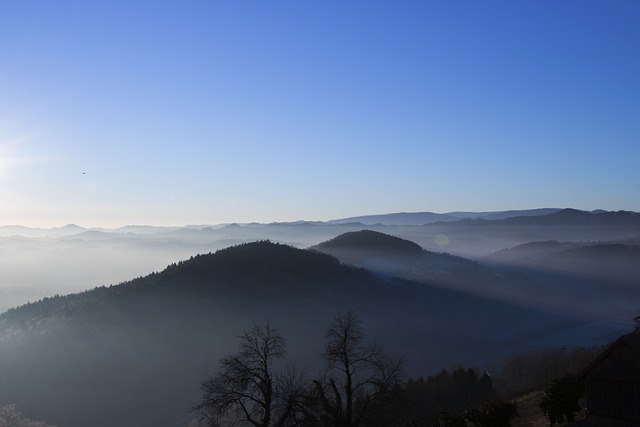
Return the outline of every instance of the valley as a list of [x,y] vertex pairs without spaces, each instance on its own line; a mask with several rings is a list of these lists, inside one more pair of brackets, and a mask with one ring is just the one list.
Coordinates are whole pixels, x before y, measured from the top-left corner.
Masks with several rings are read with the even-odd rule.
[[[4,304],[12,304],[0,317],[0,402],[14,403],[35,419],[45,419],[63,426],[183,426],[194,416],[189,407],[199,399],[199,383],[216,369],[216,361],[233,350],[237,336],[252,325],[269,318],[288,340],[289,358],[313,376],[322,372],[322,344],[325,329],[337,314],[352,310],[362,318],[367,336],[374,337],[391,354],[405,359],[405,375],[412,377],[431,374],[450,366],[472,366],[491,371],[509,356],[556,347],[602,345],[629,330],[637,313],[640,290],[636,282],[640,253],[636,244],[640,231],[639,214],[555,212],[494,220],[464,219],[420,225],[340,223],[239,224],[171,229],[143,227],[120,230],[82,230],[34,231],[28,236],[1,238],[0,247],[6,253],[4,275]],[[51,295],[35,297],[17,283],[19,276],[40,292],[51,291]],[[28,255],[42,268],[21,271],[21,257]],[[465,239],[472,241],[471,249],[457,250]],[[460,254],[470,252],[478,256],[466,258]]]

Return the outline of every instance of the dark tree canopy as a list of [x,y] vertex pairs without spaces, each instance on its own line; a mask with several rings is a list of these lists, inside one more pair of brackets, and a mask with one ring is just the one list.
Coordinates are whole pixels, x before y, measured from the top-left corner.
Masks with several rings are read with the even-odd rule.
[[551,424],[572,422],[576,413],[580,411],[579,400],[584,391],[584,387],[577,381],[573,375],[566,375],[549,383],[544,389],[544,395],[539,405],[541,409]]
[[513,420],[519,416],[517,407],[514,403],[498,400],[490,402],[485,402],[477,408],[470,409],[465,413],[465,418],[477,427],[510,427]]
[[471,368],[458,367],[450,372],[445,370],[426,378],[421,377],[414,379],[410,378],[404,386],[402,403],[403,409],[401,416],[405,423],[409,425],[431,425],[436,421],[443,425],[455,425],[455,419],[462,418],[460,414],[470,407],[477,406],[484,402],[494,400],[495,392],[492,379],[487,373],[479,375],[477,371]]

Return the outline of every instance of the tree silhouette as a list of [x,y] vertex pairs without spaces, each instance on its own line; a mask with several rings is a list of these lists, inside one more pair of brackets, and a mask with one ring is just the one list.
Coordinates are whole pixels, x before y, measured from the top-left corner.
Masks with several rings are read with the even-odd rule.
[[549,421],[551,425],[558,423],[574,422],[574,415],[581,410],[578,402],[584,391],[583,386],[577,381],[573,375],[566,375],[549,383],[544,389],[544,395],[539,404],[541,409]]
[[234,425],[248,423],[257,427],[268,427],[272,425],[282,425],[285,418],[291,416],[290,387],[298,383],[295,374],[280,376],[276,371],[274,365],[286,356],[286,341],[268,320],[264,326],[255,325],[241,336],[241,342],[238,353],[220,359],[220,368],[215,376],[209,378],[202,383],[203,400],[193,408],[211,425],[218,426],[222,422],[229,425]]
[[321,424],[337,427],[355,427],[363,424],[372,413],[375,407],[384,404],[384,400],[393,396],[392,390],[399,382],[401,375],[402,361],[388,357],[380,345],[374,344],[365,346],[361,321],[354,312],[350,311],[345,314],[339,314],[327,331],[324,356],[327,362],[327,372],[324,378],[314,381],[316,397],[320,402],[320,414]]

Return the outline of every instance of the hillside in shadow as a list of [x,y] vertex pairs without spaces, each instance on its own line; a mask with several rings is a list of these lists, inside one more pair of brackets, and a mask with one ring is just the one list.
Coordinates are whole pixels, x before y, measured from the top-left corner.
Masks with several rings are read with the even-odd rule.
[[364,320],[367,336],[376,337],[393,354],[406,356],[408,374],[424,374],[455,363],[476,363],[497,359],[544,335],[572,325],[571,321],[539,311],[423,283],[390,278],[343,264],[332,256],[263,241],[231,247],[168,266],[165,270],[120,284],[71,295],[49,298],[11,310],[0,317],[0,402],[13,402],[34,418],[66,426],[176,426],[191,418],[190,407],[199,397],[199,382],[216,369],[216,360],[234,350],[238,335],[253,323],[270,318],[287,339],[291,358],[311,372],[320,371],[324,331],[339,310],[355,309]]
[[[506,301],[525,306],[535,306],[543,286],[525,275],[517,272],[483,265],[477,262],[453,255],[425,250],[415,243],[408,240],[371,230],[364,230],[344,234],[315,246],[310,249],[335,256],[343,262],[381,274],[441,287],[445,289],[455,290],[469,294]],[[546,300],[539,303],[548,308]]]
[[624,320],[633,318],[637,309],[636,303],[640,295],[636,280],[640,275],[640,251],[634,241],[602,243],[548,241],[529,243],[500,251],[479,261],[474,261],[452,255],[424,250],[412,242],[378,232],[367,230],[345,234],[310,248],[335,256],[343,262],[381,274],[418,282],[555,313],[574,317],[581,325],[572,330],[573,336],[563,340],[581,344],[601,342],[609,330],[612,337],[619,330]]

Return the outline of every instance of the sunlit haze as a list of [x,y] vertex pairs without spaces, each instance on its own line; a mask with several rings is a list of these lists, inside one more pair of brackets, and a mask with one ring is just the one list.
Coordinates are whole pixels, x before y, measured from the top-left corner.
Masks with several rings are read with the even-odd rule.
[[74,223],[87,227],[135,224],[170,225],[316,220],[389,212],[526,209],[544,207],[640,211],[640,120],[639,1],[402,2],[380,1],[180,2],[56,2],[3,2],[0,11],[0,223],[50,227]]
[[154,1],[0,0],[0,426],[51,427],[359,426],[363,427],[556,425],[576,419],[580,425],[640,425],[640,352],[640,297],[640,0],[224,0]]

